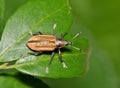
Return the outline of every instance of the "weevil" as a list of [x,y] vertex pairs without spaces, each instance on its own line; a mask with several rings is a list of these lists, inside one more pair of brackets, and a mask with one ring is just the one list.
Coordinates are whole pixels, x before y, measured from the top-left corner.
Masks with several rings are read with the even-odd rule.
[[[26,44],[29,49],[35,52],[41,53],[42,52],[53,52],[51,54],[50,61],[47,67],[46,68],[46,73],[50,72],[49,71],[50,64],[51,64],[55,53],[55,49],[57,49],[58,50],[59,58],[62,63],[64,68],[67,68],[67,64],[66,66],[64,59],[63,61],[61,50],[60,49],[64,47],[70,45],[68,46],[72,46],[72,42],[63,40],[63,39],[66,34],[63,35],[61,34],[60,38],[56,38],[56,31],[55,30],[57,25],[55,23],[53,26],[54,31],[53,35],[47,34],[43,34],[40,32],[39,32],[36,34],[35,34],[31,37],[30,38],[27,42]],[[79,33],[77,34],[72,38],[78,37],[77,36],[81,33]],[[80,49],[76,47],[72,47],[78,50],[80,50]]]

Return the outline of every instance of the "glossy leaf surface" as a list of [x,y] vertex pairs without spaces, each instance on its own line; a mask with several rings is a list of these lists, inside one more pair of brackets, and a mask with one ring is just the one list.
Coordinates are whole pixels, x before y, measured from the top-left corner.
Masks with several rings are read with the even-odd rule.
[[[72,41],[72,42],[74,46],[75,46],[81,49],[82,51],[75,50],[74,48],[70,47],[69,46],[62,49],[61,48],[63,58],[65,62],[68,67],[67,69],[64,68],[59,60],[57,49],[55,53],[54,59],[49,69],[49,73],[47,75],[45,72],[46,67],[47,67],[50,60],[50,58],[51,52],[47,53],[43,53],[39,56],[29,55],[25,53],[31,52],[26,46],[26,44],[27,40],[31,37],[30,32],[35,33],[40,31],[44,34],[53,34],[53,25],[56,24],[56,28],[57,38],[61,33],[65,34],[64,33],[68,32],[71,25],[71,17],[70,8],[67,0],[50,0],[52,1],[46,0],[35,0],[37,1],[30,0],[16,11],[16,12],[8,21],[5,27],[2,38],[0,44],[0,62],[5,62],[17,60],[16,64],[14,66],[16,69],[24,73],[26,73],[34,76],[45,77],[57,78],[66,77],[70,77],[79,76],[83,74],[85,72],[86,68],[86,59],[87,53],[89,49],[89,43],[87,39],[80,37],[80,36],[73,40],[72,40],[72,36],[76,35],[71,33],[65,37],[65,40]],[[25,57],[21,57],[24,56],[25,54]]]

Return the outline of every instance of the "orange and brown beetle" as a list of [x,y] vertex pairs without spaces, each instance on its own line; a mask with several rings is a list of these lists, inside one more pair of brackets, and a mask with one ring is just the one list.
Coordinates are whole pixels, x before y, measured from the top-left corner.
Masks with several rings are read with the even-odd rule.
[[[47,68],[46,69],[46,73],[48,73],[49,69],[49,67],[53,59],[54,55],[55,48],[56,49],[58,49],[59,54],[59,58],[62,63],[64,68],[67,68],[67,66],[62,58],[62,55],[60,49],[64,47],[65,46],[70,45],[71,47],[72,43],[68,41],[64,41],[63,38],[65,35],[63,37],[62,34],[60,38],[56,38],[56,33],[54,30],[54,34],[52,35],[45,35],[39,32],[39,34],[36,34],[31,37],[27,42],[26,44],[29,49],[31,49],[31,50],[39,53],[44,52],[50,52],[51,51],[52,52],[50,61]],[[55,30],[56,26],[56,24],[54,24],[53,29]]]

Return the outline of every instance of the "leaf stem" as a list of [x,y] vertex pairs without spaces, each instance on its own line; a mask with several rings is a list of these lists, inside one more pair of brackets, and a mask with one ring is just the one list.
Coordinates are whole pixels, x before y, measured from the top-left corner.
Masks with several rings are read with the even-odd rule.
[[11,69],[15,68],[16,65],[8,65],[8,63],[3,63],[5,64],[0,65],[0,69]]

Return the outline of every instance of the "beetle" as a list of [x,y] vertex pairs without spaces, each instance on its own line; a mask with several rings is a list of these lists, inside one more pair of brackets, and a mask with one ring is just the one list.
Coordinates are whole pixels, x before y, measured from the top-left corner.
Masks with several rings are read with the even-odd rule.
[[[42,52],[52,52],[51,55],[51,56],[48,66],[46,68],[46,73],[50,72],[49,71],[49,67],[53,59],[55,53],[55,49],[57,49],[58,50],[59,58],[62,63],[64,68],[67,68],[67,66],[64,61],[62,57],[61,50],[60,49],[64,47],[70,45],[68,46],[72,46],[72,42],[63,40],[63,39],[66,34],[63,35],[61,34],[60,38],[56,38],[56,34],[55,30],[56,28],[56,24],[54,24],[53,27],[54,30],[54,34],[53,35],[47,34],[43,34],[40,32],[39,31],[36,35],[35,33],[32,37],[30,37],[26,44],[27,47],[31,50],[35,52],[41,53]],[[78,36],[77,34],[75,37]]]

